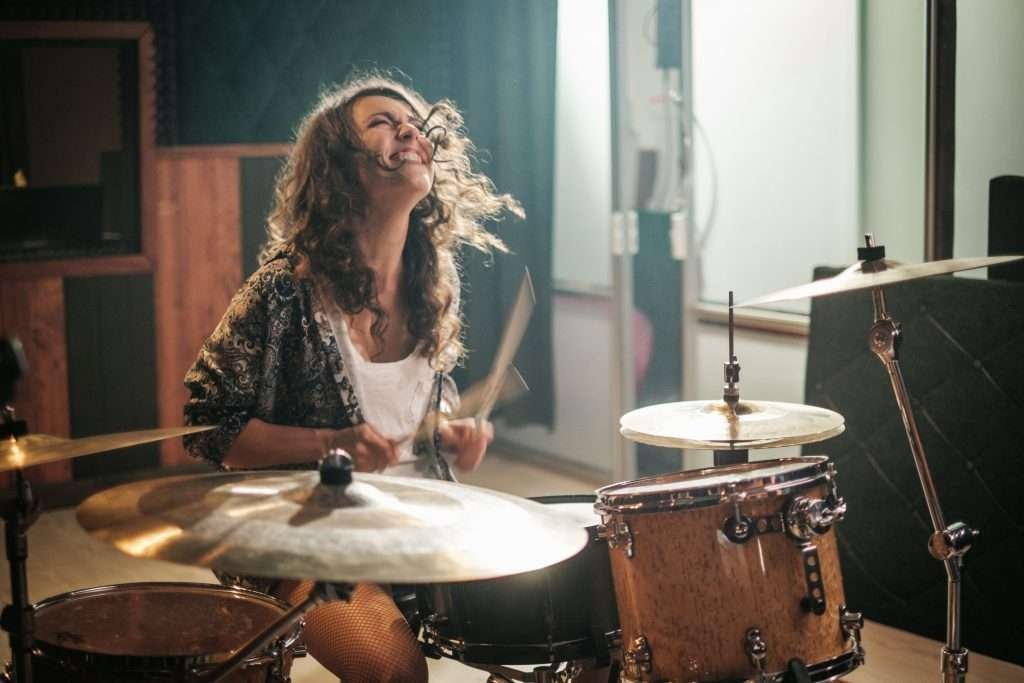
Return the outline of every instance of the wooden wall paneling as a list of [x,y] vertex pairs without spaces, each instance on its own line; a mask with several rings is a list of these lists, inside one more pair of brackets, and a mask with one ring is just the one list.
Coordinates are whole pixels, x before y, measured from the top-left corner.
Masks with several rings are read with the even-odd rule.
[[[155,170],[155,223],[153,236],[156,260],[154,281],[157,364],[158,410],[162,427],[183,424],[182,408],[187,397],[182,381],[201,345],[219,321],[242,279],[242,251],[240,233],[239,166],[237,155],[189,155],[160,153],[157,158]],[[176,438],[161,443],[161,464],[171,466],[191,461]]]
[[[0,336],[19,338],[23,344],[28,367],[27,375],[17,384],[14,404],[19,418],[26,420],[30,431],[65,437],[70,435],[68,399],[67,355],[65,333],[65,309],[62,280],[58,276],[34,280],[0,280]],[[70,460],[27,469],[30,480],[36,483],[65,481],[71,478],[72,466]],[[1,476],[0,483],[6,487],[13,478],[9,473]]]

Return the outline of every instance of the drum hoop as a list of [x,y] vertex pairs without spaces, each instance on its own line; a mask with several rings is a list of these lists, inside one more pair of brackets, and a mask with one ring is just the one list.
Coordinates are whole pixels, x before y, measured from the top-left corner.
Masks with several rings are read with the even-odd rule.
[[530,500],[544,504],[561,504],[584,503],[592,503],[596,501],[597,495],[592,493],[590,494],[570,494],[556,495],[534,496],[529,497]]
[[[185,655],[152,655],[114,654],[81,649],[49,642],[35,637],[34,648],[38,655],[51,658],[66,664],[82,667],[104,667],[117,666],[118,670],[167,671],[197,670],[224,662],[232,656],[232,651]],[[285,602],[272,596],[238,586],[192,582],[134,582],[78,589],[46,598],[32,606],[33,612],[72,599],[114,592],[118,589],[208,589],[218,594],[241,596],[278,607],[282,615],[292,608]],[[292,648],[301,637],[301,625],[278,639],[273,647]],[[248,661],[262,658],[265,653],[256,653]]]
[[595,646],[591,638],[583,638],[553,642],[542,641],[521,643],[487,643],[447,637],[428,628],[425,632],[427,644],[439,648],[453,659],[468,664],[536,664],[594,658]]
[[110,592],[116,592],[116,589],[158,589],[162,588],[193,589],[209,589],[213,592],[220,593],[232,593],[253,598],[258,601],[268,603],[280,608],[284,612],[292,608],[289,604],[273,596],[239,586],[227,586],[215,583],[183,582],[133,582],[118,584],[113,584],[79,589],[48,597],[36,603],[32,606],[34,613],[43,608],[70,599],[90,596]]
[[[716,506],[728,502],[763,499],[772,496],[780,496],[808,488],[826,479],[829,475],[829,458],[825,456],[805,456],[761,461],[695,470],[686,473],[696,477],[704,475],[720,475],[730,472],[751,472],[756,474],[746,480],[727,482],[705,487],[695,487],[687,490],[650,492],[629,494],[615,492],[626,487],[653,483],[665,475],[633,480],[614,484],[598,489],[595,510],[602,514],[654,513],[675,510]],[[756,476],[757,468],[801,462],[804,466],[792,471],[766,475]]]

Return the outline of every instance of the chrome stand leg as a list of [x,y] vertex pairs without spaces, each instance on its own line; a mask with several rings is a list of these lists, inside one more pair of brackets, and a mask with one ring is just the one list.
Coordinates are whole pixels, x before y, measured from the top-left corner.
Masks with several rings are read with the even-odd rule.
[[947,641],[941,656],[942,683],[963,683],[966,679],[969,652],[960,644],[960,597],[962,560],[979,532],[959,522],[947,526],[944,519],[905,385],[898,358],[898,351],[901,340],[900,326],[889,317],[881,288],[872,289],[875,320],[869,335],[869,347],[886,368],[905,428],[933,528],[928,544],[929,553],[938,560],[943,561],[947,572]]

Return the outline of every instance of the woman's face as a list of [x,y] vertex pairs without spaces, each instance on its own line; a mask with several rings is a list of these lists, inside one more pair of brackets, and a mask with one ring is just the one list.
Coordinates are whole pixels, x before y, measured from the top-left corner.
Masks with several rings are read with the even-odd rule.
[[408,200],[410,209],[430,192],[433,180],[432,146],[421,132],[423,122],[406,102],[386,96],[371,95],[358,98],[352,105],[351,116],[354,127],[363,147],[374,158],[366,159],[359,167],[360,180],[370,202],[386,201],[392,206],[399,200]]

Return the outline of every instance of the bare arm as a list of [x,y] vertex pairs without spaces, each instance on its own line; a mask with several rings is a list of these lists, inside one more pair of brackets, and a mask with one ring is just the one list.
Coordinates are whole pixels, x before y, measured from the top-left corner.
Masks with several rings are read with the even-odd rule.
[[382,437],[367,424],[338,430],[321,428],[287,426],[268,423],[258,418],[251,418],[224,456],[223,465],[235,469],[257,468],[286,464],[299,464],[313,462],[322,457],[331,448],[343,448],[353,459],[353,465],[356,471],[382,471],[385,467],[397,463],[398,453],[394,443]]

